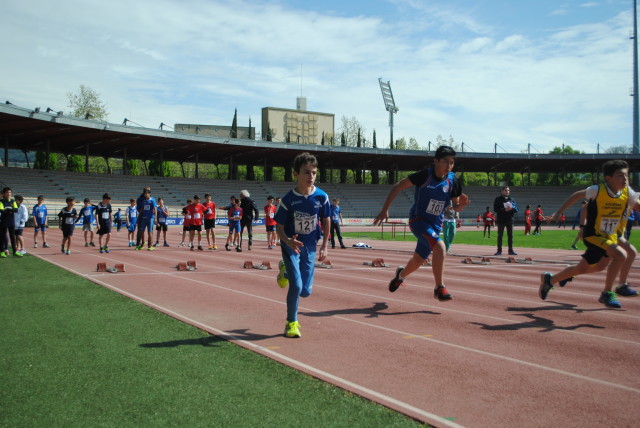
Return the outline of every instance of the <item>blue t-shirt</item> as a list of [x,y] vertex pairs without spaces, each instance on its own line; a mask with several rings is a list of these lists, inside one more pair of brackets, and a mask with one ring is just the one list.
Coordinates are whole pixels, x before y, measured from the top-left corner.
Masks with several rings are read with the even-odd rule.
[[90,224],[94,222],[95,220],[95,216],[96,208],[98,208],[94,205],[90,205],[88,206],[84,206],[81,210],[80,209],[78,221],[81,217],[83,221],[83,224]]
[[154,198],[144,199],[139,200],[138,204],[139,218],[148,218],[152,219],[154,216],[154,210],[157,206]]
[[41,204],[43,205],[34,205],[32,212],[32,215],[35,219],[37,225],[44,225],[48,214],[47,208],[45,204]]
[[[168,217],[167,213],[168,211],[166,206],[163,206],[161,209],[158,205],[157,210],[158,224],[165,224],[166,222],[166,218]],[[167,210],[167,212],[164,211]]]
[[283,225],[286,235],[291,237],[297,234],[297,240],[301,241],[309,250],[315,251],[315,246],[321,235],[319,224],[319,220],[330,217],[331,213],[328,195],[322,190],[315,186],[313,193],[309,195],[302,195],[293,190],[289,191],[282,199],[278,207],[274,218],[277,223]]
[[461,196],[462,191],[460,183],[453,172],[449,172],[443,180],[433,175],[433,168],[426,168],[426,169],[416,172],[407,177],[415,186],[414,203],[410,211],[410,220],[418,218],[434,226],[434,230],[441,231],[446,206],[448,205],[452,198]]
[[332,204],[330,207],[331,211],[331,221],[339,224],[340,220],[341,209],[339,205],[335,206],[337,205]]
[[129,222],[129,223],[133,223],[135,224],[137,219],[138,213],[137,209],[134,205],[134,207],[128,206],[126,209],[126,215]]

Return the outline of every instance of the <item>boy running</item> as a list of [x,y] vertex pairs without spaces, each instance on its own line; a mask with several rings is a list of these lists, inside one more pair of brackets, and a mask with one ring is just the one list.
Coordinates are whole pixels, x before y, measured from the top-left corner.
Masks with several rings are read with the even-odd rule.
[[[293,167],[297,185],[284,196],[276,211],[275,218],[277,223],[276,230],[282,242],[281,248],[283,260],[280,264],[280,272],[278,276],[278,284],[282,286],[285,269],[289,287],[287,298],[287,318],[284,333],[284,337],[297,338],[301,337],[298,315],[299,300],[311,295],[314,276],[317,243],[320,237],[319,220],[324,231],[328,231],[330,227],[330,205],[328,195],[323,191],[314,185],[317,174],[318,164],[316,157],[306,152],[295,157]],[[328,234],[324,232],[317,258],[320,262],[326,258],[328,250]]]
[[275,247],[276,233],[276,222],[274,218],[277,208],[274,204],[274,196],[268,196],[267,200],[267,204],[264,208],[265,218],[265,223],[267,239],[268,249],[272,249]]
[[[629,212],[637,206],[639,195],[629,187],[628,164],[623,159],[604,162],[602,170],[606,184],[595,185],[572,194],[549,219],[555,222],[563,211],[581,199],[587,199],[585,224],[582,230],[583,242],[587,248],[578,265],[569,266],[554,275],[547,272],[542,273],[539,293],[540,299],[545,300],[555,284],[563,286],[577,275],[598,272],[607,268],[604,287],[598,301],[608,307],[620,309],[621,305],[616,299],[616,295],[627,297],[639,295],[637,291],[630,288],[626,280],[637,253],[636,249],[623,236]],[[613,292],[614,281],[619,277],[619,284]]]
[[70,250],[71,240],[74,231],[75,221],[78,217],[77,211],[74,207],[75,203],[75,198],[71,197],[67,197],[66,200],[67,206],[61,209],[58,215],[60,222],[59,221],[61,231],[62,229],[63,238],[61,246],[61,252],[67,255],[71,254]]
[[216,209],[216,205],[211,199],[211,195],[207,193],[205,196],[205,201],[204,205],[206,209],[204,216],[204,220],[205,234],[207,241],[209,250],[217,250],[215,231]]
[[85,243],[85,248],[90,246],[95,247],[93,240],[94,236],[93,227],[93,223],[95,220],[96,205],[91,205],[90,198],[84,198],[84,206],[80,209],[79,216],[76,222],[78,222],[81,218],[83,221],[83,227]]
[[48,214],[47,207],[44,203],[45,199],[43,195],[39,195],[37,198],[37,204],[33,207],[32,211],[32,215],[34,219],[34,248],[38,247],[37,239],[38,231],[41,231],[42,242],[43,244],[43,248],[50,248],[46,241],[46,230],[48,226],[47,216]]
[[[97,231],[99,242],[100,253],[105,252],[109,254],[110,250],[108,246],[110,240],[112,225],[112,208],[110,202],[111,199],[109,194],[105,193],[103,196],[103,200],[96,206],[97,227]],[[102,244],[103,235],[105,238],[104,247]]]
[[449,146],[442,145],[436,150],[434,158],[434,166],[414,173],[395,184],[390,191],[380,212],[374,220],[374,225],[380,224],[388,219],[388,210],[396,196],[402,191],[415,185],[414,203],[410,211],[409,221],[410,229],[418,240],[414,254],[405,267],[400,266],[396,270],[396,276],[389,282],[389,292],[395,292],[408,276],[419,268],[433,251],[432,268],[435,282],[434,297],[440,301],[447,301],[453,298],[447,291],[443,282],[445,246],[439,236],[441,232],[445,208],[451,200],[454,210],[460,212],[469,202],[467,195],[463,194],[461,184],[452,171],[455,161],[456,152]]

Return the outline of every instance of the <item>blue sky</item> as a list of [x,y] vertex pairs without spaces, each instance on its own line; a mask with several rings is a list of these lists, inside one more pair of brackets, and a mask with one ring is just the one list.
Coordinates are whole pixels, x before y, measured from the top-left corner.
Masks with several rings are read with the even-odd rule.
[[68,110],[66,94],[84,84],[96,90],[107,105],[110,122],[121,123],[125,117],[148,128],[177,123],[229,125],[237,107],[240,124],[260,127],[261,107],[295,108],[296,96],[307,96],[308,110],[335,113],[337,129],[343,116],[357,118],[368,141],[375,129],[379,146],[389,146],[388,120],[377,79],[390,80],[399,113],[395,117],[394,137],[415,138],[424,148],[439,135],[465,143],[466,150],[490,153],[498,142],[499,151],[522,152],[530,143],[533,151],[543,153],[563,144],[591,153],[614,146],[631,145],[632,119],[632,44],[629,38],[632,20],[632,0],[563,1],[539,0],[503,0],[277,1],[211,0],[65,1],[61,2],[3,0],[0,22],[2,68],[0,72],[0,97],[20,106]]

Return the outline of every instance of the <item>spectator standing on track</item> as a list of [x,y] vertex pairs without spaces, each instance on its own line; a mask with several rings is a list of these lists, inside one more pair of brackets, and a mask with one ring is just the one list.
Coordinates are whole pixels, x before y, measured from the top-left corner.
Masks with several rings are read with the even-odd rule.
[[84,202],[84,206],[80,209],[78,219],[76,220],[76,224],[81,218],[83,221],[82,229],[84,233],[85,247],[89,247],[90,246],[95,247],[94,240],[93,224],[95,219],[96,206],[91,204],[90,198],[85,198],[83,202]]
[[531,231],[532,221],[532,215],[531,208],[529,204],[527,204],[526,207],[524,214],[524,235],[530,235]]
[[335,248],[335,238],[337,235],[341,249],[345,249],[346,247],[343,242],[341,231],[341,225],[343,225],[342,210],[339,205],[340,201],[338,198],[334,198],[330,207],[331,211],[331,222],[330,235],[331,249]]
[[[97,227],[97,231],[99,243],[100,253],[109,253],[110,251],[108,245],[110,240],[112,227],[112,207],[110,203],[111,198],[109,194],[105,193],[102,200],[96,207]],[[102,243],[103,236],[105,238],[104,247]]]
[[[229,230],[225,246],[226,251],[231,251],[230,244],[234,241],[238,240],[241,227],[240,223],[242,216],[242,209],[240,206],[240,199],[235,199],[233,206],[229,209],[227,213]],[[237,253],[243,251],[238,245],[236,248]]]
[[396,183],[390,191],[380,212],[374,220],[374,225],[380,224],[388,219],[388,210],[396,196],[405,189],[414,186],[414,202],[410,211],[409,224],[411,230],[418,240],[414,254],[405,267],[398,267],[394,278],[389,282],[389,292],[395,292],[408,276],[416,271],[428,258],[433,251],[432,268],[435,283],[434,297],[440,301],[447,301],[452,299],[444,284],[445,246],[440,237],[445,208],[451,200],[454,210],[460,211],[469,203],[469,199],[462,191],[462,187],[460,182],[452,171],[454,166],[456,153],[452,147],[443,145],[436,150],[434,157],[434,165],[414,173]]
[[457,220],[459,219],[459,215],[457,211],[454,210],[451,200],[445,210],[443,221],[443,238],[447,255],[452,253],[450,248],[453,241],[455,237]]
[[155,199],[151,198],[151,193],[149,189],[145,188],[142,198],[137,200],[137,208],[139,213],[138,218],[138,238],[139,240],[136,246],[136,250],[142,250],[145,244],[144,235],[145,229],[147,232],[147,242],[148,246],[147,250],[150,251],[154,249],[152,244],[153,232],[152,227],[157,224],[157,208]]
[[15,216],[18,210],[18,206],[16,202],[12,197],[12,190],[9,186],[2,189],[2,199],[0,199],[0,252],[1,250],[0,257],[7,257],[9,253],[8,248],[9,240],[11,244],[13,255],[17,257],[22,257],[22,254],[17,251],[15,231]]
[[487,206],[485,211],[483,215],[482,214],[482,219],[484,227],[483,234],[483,239],[486,235],[486,237],[490,238],[491,229],[495,222],[495,217],[492,211],[490,211],[490,207]]
[[276,235],[276,222],[274,218],[277,209],[274,203],[274,197],[270,195],[267,199],[267,204],[264,208],[265,220],[265,226],[266,230],[267,238],[268,249],[272,249],[275,247]]
[[217,250],[216,237],[215,233],[216,209],[216,205],[211,199],[211,195],[207,193],[205,196],[205,201],[204,205],[206,209],[204,216],[205,235],[207,240],[209,250]]
[[191,214],[187,208],[192,204],[192,199],[187,199],[186,204],[182,209],[182,213],[184,217],[183,224],[182,235],[182,239],[178,247],[185,247],[185,238],[190,235],[191,225],[192,221]]
[[169,212],[168,208],[164,204],[164,199],[160,197],[157,201],[158,202],[157,211],[157,217],[156,236],[156,240],[154,244],[154,248],[158,246],[161,232],[163,236],[163,247],[169,247],[167,240],[167,232],[168,228],[167,223],[167,219],[169,216]]
[[244,230],[247,229],[248,237],[248,250],[251,250],[253,241],[252,228],[253,219],[258,220],[259,216],[259,212],[255,202],[250,198],[250,194],[247,190],[243,190],[240,192],[241,200],[240,206],[242,210],[241,228],[238,247],[241,250],[243,239]]
[[63,236],[61,247],[61,253],[69,255],[71,254],[70,250],[71,242],[75,226],[75,221],[78,217],[77,211],[74,207],[75,203],[75,198],[71,197],[67,197],[66,200],[67,206],[61,209],[58,215],[59,221],[59,226],[62,232]]
[[278,285],[285,288],[288,282],[289,288],[287,295],[287,317],[284,333],[284,337],[297,338],[301,337],[298,315],[299,300],[310,296],[312,291],[315,267],[316,255],[319,261],[323,261],[327,255],[328,234],[324,233],[319,251],[317,251],[317,243],[320,237],[318,227],[320,220],[325,231],[330,228],[330,205],[328,195],[314,184],[317,176],[318,163],[316,157],[305,152],[296,156],[293,163],[294,175],[297,182],[295,188],[286,193],[276,211],[275,219],[277,223],[276,230],[282,242],[281,249],[283,260],[279,263]]
[[121,208],[118,208],[117,212],[114,215],[114,220],[118,233],[121,229],[122,223],[122,213]]
[[542,208],[540,204],[539,204],[533,214],[533,216],[535,224],[535,228],[533,234],[534,235],[541,235],[542,231],[541,227],[545,217],[544,216]]
[[507,233],[508,253],[510,255],[517,255],[513,248],[513,217],[519,211],[516,202],[510,197],[510,189],[508,186],[504,186],[501,191],[501,195],[495,198],[494,203],[494,212],[496,212],[496,219],[498,227],[497,246],[496,256],[502,255],[502,249],[503,235],[506,228]]
[[[611,308],[620,308],[621,304],[616,300],[616,295],[628,297],[638,295],[637,291],[630,288],[627,278],[637,254],[636,249],[623,236],[629,212],[637,207],[639,195],[629,187],[628,164],[623,160],[606,161],[602,167],[605,184],[595,185],[572,194],[550,218],[550,222],[556,220],[560,214],[580,199],[587,199],[586,223],[583,229],[583,241],[587,248],[578,264],[569,266],[554,275],[547,272],[542,272],[539,293],[540,299],[545,300],[556,284],[563,287],[577,275],[599,272],[607,268],[604,287],[598,301]],[[619,278],[619,285],[612,291],[616,278]]]
[[17,249],[18,252],[23,255],[27,253],[24,249],[24,240],[23,236],[24,228],[29,217],[28,211],[26,207],[23,203],[24,199],[21,195],[16,195],[15,200],[18,206],[18,210],[15,216],[15,230]]
[[43,195],[39,195],[37,198],[37,204],[33,207],[32,211],[32,215],[34,223],[34,248],[38,247],[37,241],[37,237],[39,230],[41,233],[43,248],[50,248],[46,241],[46,230],[48,226],[48,212],[47,207],[44,203],[45,199]]
[[136,245],[135,239],[136,233],[135,235],[137,224],[138,211],[136,201],[135,199],[131,198],[130,201],[130,206],[127,207],[125,212],[126,226],[128,233],[129,248]]

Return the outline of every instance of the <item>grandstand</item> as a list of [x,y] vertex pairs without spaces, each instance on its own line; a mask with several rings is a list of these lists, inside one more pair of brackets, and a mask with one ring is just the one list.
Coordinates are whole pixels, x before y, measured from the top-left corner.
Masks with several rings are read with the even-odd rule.
[[[144,186],[150,186],[155,197],[163,197],[173,216],[179,216],[186,199],[198,194],[202,199],[205,193],[210,193],[219,208],[226,205],[232,195],[239,197],[240,190],[247,189],[261,211],[268,195],[281,196],[292,188],[293,183],[281,182],[199,179],[171,177],[116,175],[44,170],[26,168],[4,167],[0,169],[0,185],[12,187],[14,194],[22,194],[30,210],[40,193],[46,197],[50,215],[55,215],[64,204],[67,196],[74,196],[79,205],[86,196],[96,203],[102,200],[102,195],[106,192],[111,193],[113,208],[124,208],[129,205],[129,198],[138,198]],[[319,187],[326,191],[331,198],[339,198],[345,218],[357,218],[370,219],[376,216],[390,189],[391,185],[371,185],[328,183],[318,183]],[[530,204],[534,208],[540,203],[545,213],[550,214],[572,193],[582,187],[511,186],[511,193],[523,212],[526,205]],[[493,201],[500,191],[499,187],[467,186],[463,191],[470,196],[471,203],[461,214],[462,219],[474,219],[485,210],[486,205],[493,208]],[[413,188],[399,194],[390,210],[390,218],[405,219],[413,201]],[[575,205],[567,211],[567,218],[572,219],[579,206]],[[220,211],[217,216],[225,216]]]

